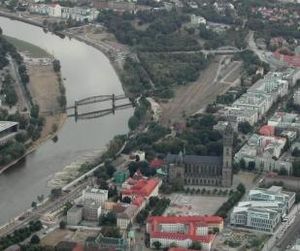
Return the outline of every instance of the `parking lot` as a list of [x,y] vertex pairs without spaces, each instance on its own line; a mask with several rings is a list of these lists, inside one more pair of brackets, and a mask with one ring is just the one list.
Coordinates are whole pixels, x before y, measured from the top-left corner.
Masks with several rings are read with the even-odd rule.
[[174,193],[167,197],[172,201],[170,205],[165,212],[165,215],[209,215],[214,214],[221,205],[227,200],[227,196],[210,196],[194,195],[190,195]]

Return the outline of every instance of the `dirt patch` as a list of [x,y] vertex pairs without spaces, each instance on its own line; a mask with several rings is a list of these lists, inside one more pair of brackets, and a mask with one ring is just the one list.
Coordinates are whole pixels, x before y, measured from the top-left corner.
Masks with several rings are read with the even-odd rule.
[[[223,93],[233,85],[239,77],[240,66],[240,62],[233,63],[234,68],[230,67],[226,67],[222,64],[228,56],[216,56],[213,61],[200,75],[197,81],[187,85],[178,87],[175,92],[175,97],[166,103],[160,103],[162,110],[161,123],[167,126],[171,125],[175,122],[180,122],[184,121],[185,117],[189,116],[205,109],[207,105],[215,100],[217,96]],[[225,77],[226,81],[227,82],[220,80],[221,77]]]
[[174,193],[171,195],[167,197],[171,200],[171,203],[165,213],[167,215],[214,215],[217,210],[227,199],[227,197],[213,196],[188,195],[184,194]]
[[66,115],[61,113],[56,113],[60,108],[58,103],[57,98],[60,95],[58,79],[56,74],[53,70],[52,65],[29,65],[27,66],[30,79],[30,83],[27,85],[33,98],[33,102],[38,104],[40,108],[40,112],[42,115],[48,113],[52,111],[54,115],[49,115],[45,116],[45,123],[41,135],[41,137],[37,143],[46,140],[53,132],[53,127],[60,128],[63,124],[66,118]]
[[93,230],[80,230],[76,231],[66,230],[56,229],[48,234],[41,240],[41,244],[47,246],[56,246],[59,242],[64,241],[78,242],[79,243],[84,244],[85,239],[88,237],[96,237],[99,233],[99,231]]

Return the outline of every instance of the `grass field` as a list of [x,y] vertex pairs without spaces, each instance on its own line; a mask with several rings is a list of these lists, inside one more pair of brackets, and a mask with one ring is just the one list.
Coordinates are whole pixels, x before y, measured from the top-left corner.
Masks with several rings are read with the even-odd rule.
[[44,50],[39,47],[27,42],[14,38],[13,37],[5,36],[6,39],[17,48],[17,50],[21,52],[25,52],[31,57],[36,58],[51,57],[51,56],[48,52]]

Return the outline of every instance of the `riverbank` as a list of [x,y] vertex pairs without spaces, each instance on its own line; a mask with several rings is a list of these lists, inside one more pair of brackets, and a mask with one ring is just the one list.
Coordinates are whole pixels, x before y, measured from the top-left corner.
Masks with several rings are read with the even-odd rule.
[[[4,166],[0,167],[0,174],[20,161],[29,154],[36,150],[44,142],[56,136],[57,132],[63,125],[67,117],[66,113],[58,112],[61,109],[58,102],[58,97],[61,95],[59,85],[59,73],[55,72],[52,65],[53,57],[41,48],[14,38],[6,37],[9,42],[15,46],[18,52],[22,54],[30,80],[27,86],[29,92],[33,103],[38,105],[40,113],[47,115],[43,116],[44,122],[42,131],[39,138],[31,144],[29,148],[27,148],[25,154],[19,158]],[[23,98],[28,99],[26,95],[22,95],[22,91],[18,86],[23,84],[19,83],[16,87],[18,90],[19,95],[24,96]],[[41,60],[43,60],[44,64],[41,64]],[[28,110],[30,107],[28,104]],[[51,113],[48,111],[54,111]]]
[[[108,58],[118,77],[121,83],[126,96],[130,96],[130,94],[124,85],[121,80],[121,76],[123,69],[124,60],[129,51],[128,49],[122,50],[120,52],[119,47],[120,49],[121,45],[117,43],[114,45],[95,39],[95,40],[88,37],[83,34],[77,34],[71,31],[77,28],[73,28],[55,32],[53,33],[60,36],[66,36],[70,38],[73,38],[90,46],[98,50],[104,54]],[[35,16],[31,18],[26,16],[22,15],[22,13],[9,13],[1,8],[0,12],[0,16],[7,17],[11,19],[16,20],[36,26],[43,28],[45,28],[43,24],[43,20],[47,20],[42,17],[43,16],[37,17]],[[37,21],[39,17],[41,20]]]

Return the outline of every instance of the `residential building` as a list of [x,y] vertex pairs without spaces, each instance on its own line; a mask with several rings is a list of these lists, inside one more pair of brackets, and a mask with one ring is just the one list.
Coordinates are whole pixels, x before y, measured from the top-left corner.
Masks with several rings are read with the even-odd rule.
[[273,116],[268,120],[268,125],[274,126],[276,128],[280,130],[282,130],[287,129],[296,131],[299,135],[300,131],[300,115],[295,113],[276,112],[275,112]]
[[249,229],[249,230],[265,232],[265,233],[272,234],[275,230],[281,220],[281,216],[279,212],[275,210],[264,208],[263,209],[259,208],[243,206],[244,207],[235,206],[230,216],[230,224],[237,227],[241,227]]
[[216,228],[220,231],[222,230],[224,225],[223,218],[216,216],[150,216],[147,220],[146,230],[150,237],[150,246],[153,247],[153,243],[157,241],[161,243],[163,248],[168,247],[174,242],[179,247],[187,248],[191,245],[194,240],[201,243],[204,250],[210,250],[213,241],[216,235],[212,234],[209,234],[209,231]]
[[83,210],[83,219],[89,221],[98,221],[99,218],[101,214],[101,207],[97,202],[92,199],[86,199],[85,201],[84,199]]
[[65,7],[61,6],[58,4],[51,5],[43,4],[33,4],[29,6],[29,12],[38,14],[45,15],[52,17],[62,18],[65,19],[69,19],[69,18],[74,20],[83,22],[84,21],[88,21],[90,22],[96,19],[99,13],[98,9],[92,8],[70,7]]
[[68,210],[67,215],[67,224],[70,225],[75,226],[79,224],[81,222],[83,213],[83,206],[81,205],[75,205],[70,209]]
[[128,225],[133,223],[134,218],[135,218],[139,211],[139,207],[137,205],[124,203],[116,203],[112,211],[116,214],[117,218],[117,226],[122,230],[123,230],[127,229]]
[[284,206],[286,210],[286,212],[289,212],[295,202],[295,192],[291,192],[283,191],[282,187],[277,186],[273,186],[268,189],[257,188],[249,191],[248,198],[251,201],[269,201],[280,202],[284,202]]
[[172,183],[173,182],[178,182],[179,180],[186,185],[198,185],[219,186],[230,187],[232,184],[232,155],[233,133],[233,129],[229,123],[225,129],[223,135],[223,156],[206,156],[188,155],[184,155],[181,153],[177,155],[173,154],[168,154],[166,158],[166,165],[165,170],[168,176],[168,181]]
[[258,118],[260,118],[269,110],[272,105],[272,99],[271,95],[260,93],[254,93],[250,92],[252,93],[246,93],[244,94],[232,104],[232,107],[256,111],[258,115]]
[[192,14],[191,17],[191,24],[195,26],[196,24],[196,26],[199,25],[206,25],[206,19],[204,17],[195,15],[196,14]]
[[299,89],[295,91],[293,96],[294,104],[299,105],[300,105],[300,89]]
[[91,187],[87,187],[84,191],[83,189],[83,195],[82,197],[83,201],[90,199],[94,200],[97,204],[97,205],[101,206],[104,202],[108,200],[108,190],[104,190]]
[[283,77],[281,73],[279,72],[269,72],[268,74],[264,76],[264,78],[259,80],[247,90],[247,93],[259,93],[269,95],[271,96],[271,102],[272,104],[277,101],[279,97],[282,97],[288,94],[289,82],[286,80],[282,79]]
[[239,162],[243,159],[248,167],[249,163],[254,163],[252,168],[255,168],[259,170],[268,171],[279,170],[282,168],[286,169],[289,174],[292,170],[292,164],[281,160],[278,160],[282,153],[287,141],[287,139],[283,137],[265,136],[263,135],[253,134],[249,139],[245,145],[235,154],[234,159],[236,163],[241,163]]
[[15,137],[18,132],[19,128],[19,124],[18,122],[10,121],[0,121],[0,145],[2,145],[6,143],[10,140]]
[[243,122],[248,122],[252,127],[258,120],[258,113],[254,108],[252,111],[252,109],[237,107],[232,107],[226,106],[222,111],[222,112],[231,122],[235,122],[237,128],[238,123]]

